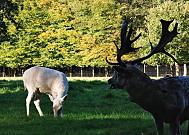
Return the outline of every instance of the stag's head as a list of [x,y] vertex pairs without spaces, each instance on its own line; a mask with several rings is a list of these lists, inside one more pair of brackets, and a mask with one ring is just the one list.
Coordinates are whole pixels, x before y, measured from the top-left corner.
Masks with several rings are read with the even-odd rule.
[[132,44],[142,35],[140,34],[133,39],[131,41],[131,36],[133,32],[133,30],[131,26],[127,33],[128,22],[125,20],[123,20],[121,31],[121,47],[119,48],[116,43],[114,43],[117,49],[117,63],[113,63],[108,61],[107,56],[106,59],[107,63],[111,65],[113,65],[114,72],[112,78],[109,79],[108,82],[113,88],[118,88],[122,89],[127,88],[131,85],[134,90],[138,83],[140,87],[143,83],[143,81],[150,81],[150,78],[136,67],[137,63],[141,63],[142,61],[147,59],[151,57],[153,55],[157,53],[163,53],[167,55],[173,59],[174,61],[178,63],[177,61],[172,55],[165,51],[165,47],[167,43],[171,42],[176,35],[178,34],[177,30],[178,24],[176,23],[172,31],[168,31],[169,25],[174,21],[166,21],[161,19],[160,21],[162,26],[162,33],[161,37],[159,41],[155,47],[154,48],[150,42],[151,48],[151,52],[147,55],[141,58],[130,61],[124,61],[120,58],[124,55],[132,52],[136,52],[139,48],[134,48],[133,49]]

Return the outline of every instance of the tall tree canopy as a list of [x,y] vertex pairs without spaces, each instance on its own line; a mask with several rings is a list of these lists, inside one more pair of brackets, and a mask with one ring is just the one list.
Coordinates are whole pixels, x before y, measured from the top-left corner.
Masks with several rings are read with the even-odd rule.
[[[140,55],[146,55],[149,51],[149,39],[154,44],[156,43],[161,33],[160,23],[159,22],[160,18],[167,19],[173,19],[179,23],[179,36],[172,42],[168,48],[169,52],[174,54],[179,61],[184,62],[188,62],[188,50],[187,46],[188,40],[188,18],[189,9],[188,2],[182,1],[171,1],[153,0],[149,1],[137,0],[108,0],[104,1],[98,0],[26,0],[2,0],[0,6],[0,39],[1,43],[0,48],[0,65],[13,68],[26,67],[33,65],[37,65],[51,67],[78,66],[83,67],[87,66],[98,67],[108,66],[105,60],[106,55],[110,60],[115,60],[116,49],[112,42],[115,41],[120,42],[120,25],[123,17],[127,17],[132,23],[136,30],[137,29],[136,33],[142,32],[143,36],[136,42],[135,46],[143,46],[139,53],[139,56],[135,55],[132,57],[140,57]],[[163,63],[164,64],[170,64],[172,61],[160,55],[157,55],[145,62],[151,65]],[[129,54],[127,58],[131,57]]]
[[[178,29],[179,34],[178,35],[172,42],[168,44],[166,50],[171,54],[181,63],[188,63],[189,57],[188,55],[189,51],[188,44],[189,36],[189,26],[188,28],[189,20],[189,16],[188,3],[182,2],[183,1],[176,2],[168,1],[159,5],[154,8],[150,8],[148,11],[149,15],[145,16],[145,25],[146,29],[142,29],[143,34],[143,38],[136,44],[145,46],[141,50],[141,54],[144,55],[148,52],[150,51],[150,45],[149,40],[154,45],[156,45],[160,38],[162,27],[161,29],[160,19],[170,20],[174,20],[174,22],[171,26],[170,28],[171,30],[176,22],[179,24]],[[146,62],[151,65],[162,64],[172,65],[173,63],[172,59],[161,54],[158,54],[153,57]]]
[[8,32],[8,26],[11,22],[12,23],[15,25],[17,25],[16,20],[15,22],[14,16],[17,15],[18,11],[18,5],[12,1],[10,0],[1,0],[0,3],[0,42],[2,42],[8,40],[9,37]]

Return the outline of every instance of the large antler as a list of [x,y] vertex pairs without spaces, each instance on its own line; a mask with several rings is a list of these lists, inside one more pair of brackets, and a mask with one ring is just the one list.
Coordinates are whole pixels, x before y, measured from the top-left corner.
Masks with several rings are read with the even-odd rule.
[[130,40],[131,35],[133,30],[131,28],[128,33],[127,38],[125,38],[122,34],[126,34],[127,33],[122,31],[124,30],[127,31],[122,27],[127,27],[125,23],[122,24],[121,34],[121,47],[119,50],[117,45],[116,44],[117,52],[117,59],[118,63],[112,63],[108,62],[107,57],[106,60],[107,62],[112,65],[119,64],[123,65],[125,63],[129,63],[133,64],[142,62],[144,60],[149,58],[153,55],[157,53],[163,53],[167,55],[173,59],[174,61],[178,63],[178,62],[172,55],[165,51],[165,47],[168,43],[172,41],[174,37],[176,37],[178,33],[177,31],[178,23],[176,23],[172,31],[169,31],[168,29],[170,25],[173,21],[166,21],[162,19],[160,21],[162,25],[162,34],[160,39],[158,43],[155,47],[152,47],[152,45],[151,46],[152,48],[150,53],[146,56],[132,61],[127,61],[123,62],[121,59],[121,56],[130,52],[137,51],[135,50],[139,48],[133,48],[132,49],[131,44],[139,38],[141,34],[138,35],[134,40]]
[[136,37],[132,40],[131,41],[131,36],[133,32],[132,25],[130,28],[128,32],[128,35],[127,33],[127,29],[128,23],[126,19],[124,21],[123,19],[121,30],[121,46],[119,50],[119,48],[116,43],[115,41],[114,44],[115,44],[117,51],[117,59],[118,63],[112,63],[108,61],[107,56],[106,59],[107,63],[109,63],[111,65],[117,65],[121,64],[124,65],[124,63],[121,59],[121,57],[125,54],[127,54],[131,52],[135,52],[140,48],[133,48],[132,45],[141,35],[141,33]]
[[141,62],[146,59],[150,58],[153,55],[157,53],[163,53],[167,55],[173,59],[176,63],[179,63],[172,55],[165,51],[165,46],[170,42],[174,39],[173,38],[177,36],[177,34],[180,34],[177,31],[178,23],[176,23],[172,31],[170,31],[168,30],[169,26],[173,21],[174,20],[170,21],[166,21],[162,19],[160,21],[162,25],[162,34],[160,39],[158,43],[155,47],[152,47],[152,49],[150,53],[146,56],[135,60],[133,61],[127,61],[132,64],[133,64]]

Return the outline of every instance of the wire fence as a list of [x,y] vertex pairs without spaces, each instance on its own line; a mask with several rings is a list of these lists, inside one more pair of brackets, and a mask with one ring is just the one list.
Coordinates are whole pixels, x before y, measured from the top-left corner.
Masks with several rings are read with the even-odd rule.
[[[53,68],[55,69],[65,73],[68,77],[109,77],[112,75],[113,71],[111,67],[79,67],[73,66],[71,67],[57,68]],[[159,66],[139,65],[138,68],[149,76],[154,77],[155,77],[174,76],[175,70],[168,66]],[[26,69],[25,68],[21,68],[11,69],[13,68],[0,67],[0,77],[21,77]],[[180,67],[179,75],[182,76],[182,75],[187,76],[187,69],[189,69],[189,65],[181,66]]]

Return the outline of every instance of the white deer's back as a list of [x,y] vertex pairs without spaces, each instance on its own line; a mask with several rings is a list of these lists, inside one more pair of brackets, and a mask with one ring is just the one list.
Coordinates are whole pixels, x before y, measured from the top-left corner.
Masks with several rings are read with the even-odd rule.
[[67,92],[68,88],[68,82],[65,74],[59,71],[43,67],[39,67],[35,66],[25,71],[23,75],[23,79],[25,87],[35,90],[37,88],[39,88],[40,92],[46,93],[60,90],[60,91],[64,90],[64,92]]

